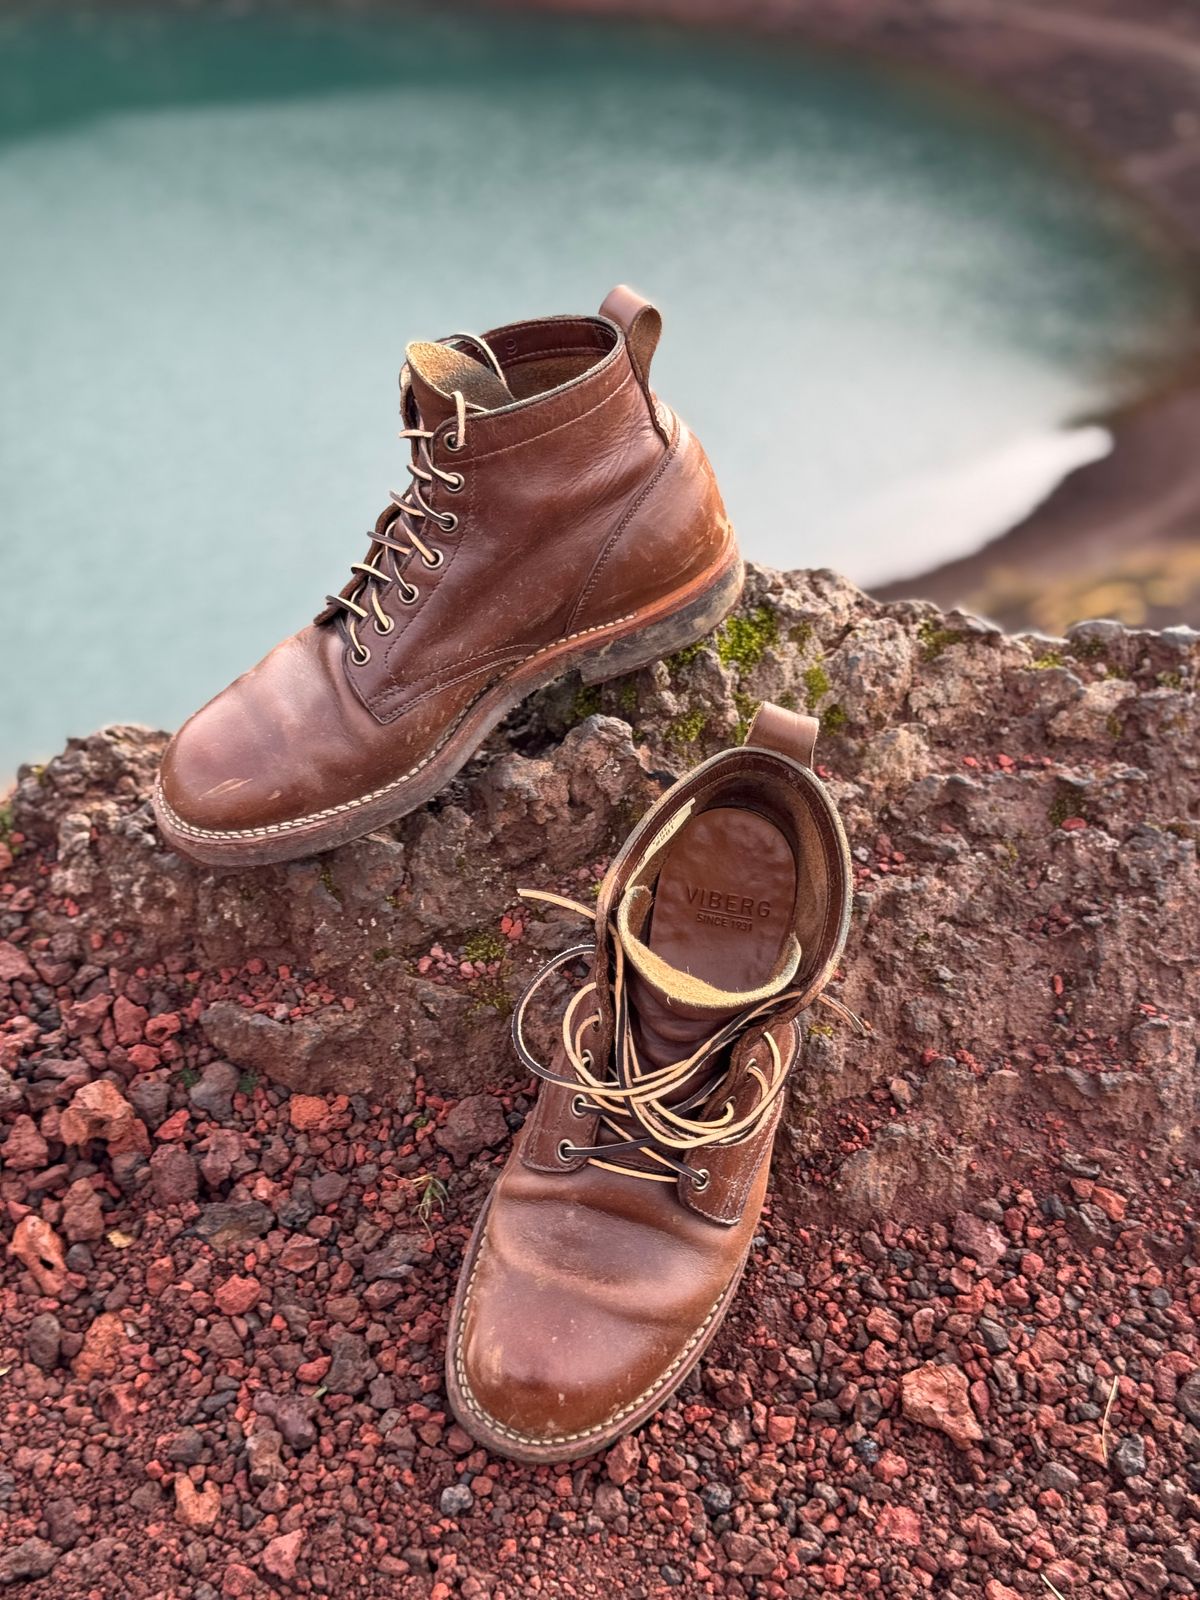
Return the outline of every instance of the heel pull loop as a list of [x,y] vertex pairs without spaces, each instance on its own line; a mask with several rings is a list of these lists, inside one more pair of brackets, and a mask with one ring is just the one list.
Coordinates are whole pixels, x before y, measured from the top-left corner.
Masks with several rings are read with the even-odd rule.
[[653,424],[665,443],[670,444],[670,430],[661,414],[649,382],[650,367],[662,330],[661,314],[653,304],[635,290],[620,283],[610,291],[600,307],[600,315],[614,323],[623,334],[631,365],[644,394]]
[[816,741],[820,726],[818,718],[793,712],[765,700],[755,712],[744,741],[745,745],[773,750],[811,769]]

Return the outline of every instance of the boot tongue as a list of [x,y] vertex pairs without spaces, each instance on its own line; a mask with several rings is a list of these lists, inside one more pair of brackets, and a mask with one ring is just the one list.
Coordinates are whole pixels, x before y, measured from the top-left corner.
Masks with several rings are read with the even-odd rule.
[[627,963],[627,984],[634,1037],[641,1059],[660,1067],[686,1058],[734,1018],[783,992],[796,974],[801,958],[800,945],[792,938],[769,981],[759,989],[748,993],[726,992],[667,963],[644,941],[654,900],[649,888],[634,886],[627,891],[617,910],[617,932]]
[[463,393],[469,412],[486,412],[511,404],[515,399],[507,385],[489,365],[469,352],[444,343],[417,342],[409,345],[406,351],[407,370],[413,397],[423,426],[432,429],[455,414],[454,391]]

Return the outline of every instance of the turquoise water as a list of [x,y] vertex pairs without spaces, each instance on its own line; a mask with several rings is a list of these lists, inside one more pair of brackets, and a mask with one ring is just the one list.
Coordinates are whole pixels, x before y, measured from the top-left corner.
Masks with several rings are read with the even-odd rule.
[[592,308],[619,278],[653,293],[666,312],[657,384],[709,444],[748,554],[784,566],[833,564],[863,582],[917,569],[1002,527],[1030,485],[1104,443],[1063,425],[1124,393],[1189,327],[1181,276],[1151,243],[1127,203],[1025,126],[918,79],[787,48],[675,33],[405,11],[156,14],[107,6],[95,17],[5,14],[0,23],[0,474],[4,511],[0,775],[108,719],[171,725],[313,612],[345,576],[390,485],[404,482],[395,380],[405,341],[552,311]]

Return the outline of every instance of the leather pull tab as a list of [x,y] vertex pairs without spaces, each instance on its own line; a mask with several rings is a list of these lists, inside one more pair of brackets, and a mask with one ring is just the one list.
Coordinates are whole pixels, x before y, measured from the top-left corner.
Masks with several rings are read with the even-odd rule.
[[654,426],[666,443],[670,444],[670,434],[661,416],[650,386],[649,378],[651,363],[661,335],[662,327],[661,314],[653,304],[631,287],[620,283],[612,289],[600,307],[600,314],[616,324],[624,336],[632,367],[645,396]]
[[792,712],[773,703],[764,701],[754,715],[744,741],[745,745],[774,750],[808,768],[812,768],[815,745],[819,730],[819,720],[809,715]]

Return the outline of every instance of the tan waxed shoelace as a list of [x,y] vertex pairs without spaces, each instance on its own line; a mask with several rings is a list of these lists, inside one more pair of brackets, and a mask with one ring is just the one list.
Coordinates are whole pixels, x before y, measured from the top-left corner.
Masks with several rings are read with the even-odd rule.
[[[784,990],[729,1019],[685,1059],[654,1070],[643,1070],[633,1039],[625,976],[625,953],[616,925],[608,925],[614,956],[613,993],[616,1022],[611,1076],[598,1076],[592,1054],[583,1044],[585,1033],[600,1026],[600,1011],[581,1015],[597,984],[587,982],[568,1002],[562,1022],[562,1042],[575,1077],[560,1077],[535,1058],[524,1040],[524,1017],[531,998],[554,972],[592,951],[592,945],[573,946],[548,962],[530,982],[513,1015],[513,1038],[520,1059],[541,1079],[577,1091],[573,1107],[578,1114],[597,1113],[615,1140],[604,1145],[577,1146],[561,1140],[558,1153],[565,1161],[583,1156],[589,1164],[648,1181],[673,1182],[686,1176],[700,1192],[708,1186],[709,1172],[668,1152],[738,1145],[758,1134],[786,1083],[787,1073],[778,1045],[768,1028],[762,1033],[771,1057],[766,1073],[752,1056],[745,1069],[759,1084],[759,1096],[750,1111],[737,1118],[731,1097],[724,1098],[718,1116],[688,1114],[717,1098],[730,1066],[705,1073],[703,1068],[753,1022],[803,994],[800,989]],[[595,912],[577,901],[540,891],[520,890],[523,899],[547,903],[593,921]],[[660,1172],[618,1163],[611,1157],[636,1153],[667,1169]],[[819,1000],[865,1033],[867,1028],[842,1003],[822,995]],[[679,1101],[670,1098],[685,1090],[696,1074],[701,1083]]]
[[[432,548],[418,532],[415,523],[429,522],[446,534],[454,533],[459,521],[454,512],[439,513],[426,503],[423,492],[439,481],[451,493],[461,492],[464,480],[462,472],[447,472],[433,462],[429,448],[437,430],[417,426],[400,429],[396,437],[411,441],[410,484],[404,492],[390,491],[389,497],[398,514],[383,532],[370,531],[371,544],[363,561],[350,564],[354,578],[340,594],[326,596],[326,605],[348,615],[339,618],[351,647],[351,659],[359,666],[370,661],[370,648],[360,641],[358,624],[371,619],[376,633],[383,637],[392,632],[396,622],[381,607],[379,590],[390,583],[396,584],[402,605],[414,605],[421,591],[406,579],[398,562],[418,555],[426,568],[436,570],[444,563],[443,551]],[[454,430],[445,436],[446,448],[458,452],[466,443],[468,401],[462,391],[455,388],[450,395],[455,408]],[[442,342],[468,341],[481,352],[502,380],[504,371],[486,341],[475,335],[460,334]],[[412,382],[407,366],[401,372],[401,413],[405,416]],[[393,536],[390,530],[402,527],[407,543]],[[387,569],[378,565],[387,557]]]

